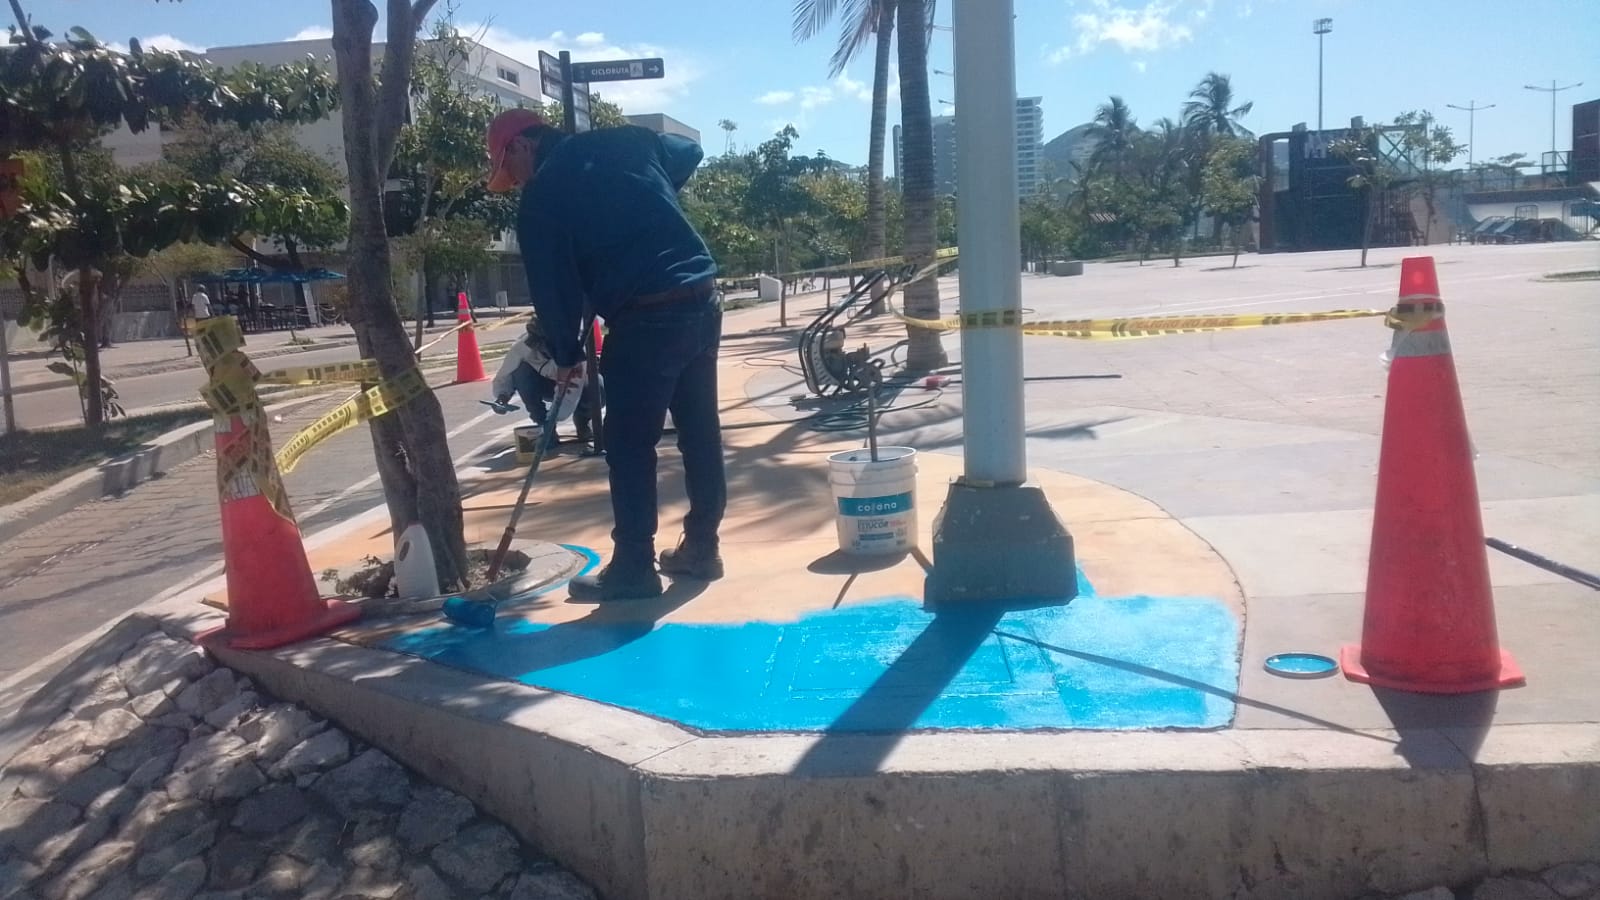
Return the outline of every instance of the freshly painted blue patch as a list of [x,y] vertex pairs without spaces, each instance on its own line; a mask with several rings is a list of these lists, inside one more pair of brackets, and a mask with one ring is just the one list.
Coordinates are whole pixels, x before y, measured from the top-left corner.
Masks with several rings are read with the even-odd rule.
[[460,668],[589,698],[710,731],[793,731],[890,732],[908,729],[1117,729],[1221,727],[1232,719],[1237,672],[1238,623],[1224,603],[1210,598],[1096,597],[1080,572],[1080,596],[1066,605],[1002,614],[977,610],[933,616],[914,598],[901,597],[813,613],[796,622],[721,624],[626,621],[626,610],[607,608],[576,622],[548,625],[503,616],[491,632],[444,626],[393,638],[382,646]]

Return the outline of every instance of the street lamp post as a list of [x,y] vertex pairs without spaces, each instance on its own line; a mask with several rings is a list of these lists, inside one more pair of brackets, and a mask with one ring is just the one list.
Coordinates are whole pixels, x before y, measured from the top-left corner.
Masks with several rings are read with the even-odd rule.
[[1551,97],[1552,125],[1551,168],[1555,166],[1557,158],[1557,94],[1566,90],[1582,86],[1583,82],[1578,82],[1564,86],[1557,86],[1557,80],[1552,80],[1550,88],[1530,84],[1524,85],[1525,89],[1549,93]]
[[925,601],[934,610],[971,603],[1031,606],[1068,602],[1077,592],[1072,539],[1037,486],[1027,485],[1023,391],[1019,212],[1016,170],[1016,92],[1013,0],[953,0],[955,99],[962,112],[955,121],[962,372],[964,383],[963,476],[951,485],[934,527],[932,567],[925,582]]
[[1326,34],[1331,32],[1331,18],[1319,18],[1314,20],[1312,32],[1318,36],[1318,114],[1317,119],[1319,132],[1323,130],[1323,38]]
[[1474,153],[1474,135],[1475,113],[1477,111],[1494,108],[1496,104],[1488,104],[1481,106],[1476,105],[1475,100],[1469,100],[1467,107],[1454,104],[1445,104],[1450,108],[1469,112],[1469,142],[1468,147],[1469,155],[1468,168],[1472,168]]

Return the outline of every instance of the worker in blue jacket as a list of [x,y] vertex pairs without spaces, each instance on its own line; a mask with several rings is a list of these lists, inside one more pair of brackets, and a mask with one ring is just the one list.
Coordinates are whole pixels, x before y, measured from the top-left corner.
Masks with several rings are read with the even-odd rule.
[[[718,400],[717,363],[722,314],[715,287],[716,266],[704,242],[685,217],[676,197],[704,157],[695,141],[631,126],[566,135],[529,109],[500,112],[488,129],[492,192],[522,188],[516,232],[533,301],[560,379],[571,379],[585,358],[579,334],[585,311],[602,317],[609,327],[600,366],[607,390],[604,430],[614,522],[612,559],[598,574],[574,579],[569,589],[574,599],[603,601],[655,597],[662,592],[661,574],[707,580],[723,576],[718,534],[727,500]],[[690,507],[677,548],[655,555],[657,508],[656,450],[669,410],[677,431]]]

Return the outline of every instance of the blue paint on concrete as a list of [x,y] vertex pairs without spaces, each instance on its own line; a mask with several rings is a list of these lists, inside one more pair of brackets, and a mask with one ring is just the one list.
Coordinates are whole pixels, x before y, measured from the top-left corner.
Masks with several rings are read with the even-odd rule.
[[721,624],[625,621],[626,611],[608,608],[577,622],[549,625],[503,615],[491,632],[443,626],[399,636],[381,646],[467,670],[577,695],[710,731],[802,731],[876,732],[912,729],[1121,729],[1222,727],[1232,719],[1238,674],[1238,623],[1225,603],[1198,597],[1097,597],[1080,572],[1080,596],[1067,605],[1001,614],[978,611],[932,615],[915,598],[899,597],[812,613],[795,622]]

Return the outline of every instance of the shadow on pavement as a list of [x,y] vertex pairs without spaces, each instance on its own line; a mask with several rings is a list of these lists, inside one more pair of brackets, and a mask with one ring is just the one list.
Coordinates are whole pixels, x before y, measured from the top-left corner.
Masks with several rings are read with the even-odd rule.
[[827,777],[875,773],[909,729],[947,687],[994,630],[1006,610],[998,606],[940,612],[872,685],[830,726],[791,771],[796,776]]

